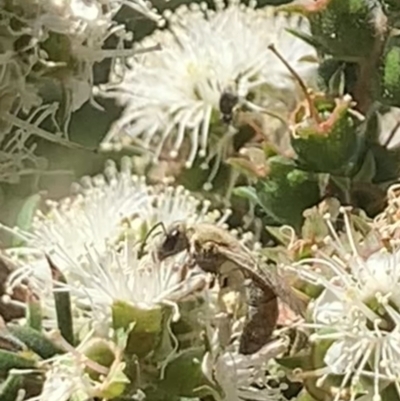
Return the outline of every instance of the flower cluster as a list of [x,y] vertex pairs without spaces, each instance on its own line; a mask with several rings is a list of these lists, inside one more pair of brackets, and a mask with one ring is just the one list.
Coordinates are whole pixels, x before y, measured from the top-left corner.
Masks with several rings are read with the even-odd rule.
[[[0,7],[0,180],[20,185],[0,185],[1,222],[0,281],[0,400],[21,401],[290,401],[400,401],[400,201],[398,140],[400,100],[400,8],[398,0],[196,0],[165,2],[158,0],[4,0]],[[81,179],[67,192],[53,170],[51,180],[41,174],[51,166],[71,169]],[[105,154],[111,152],[102,172],[92,171]],[[70,141],[68,134],[82,143],[93,144],[93,151]],[[57,199],[43,194],[47,192],[67,194]],[[58,145],[51,156],[46,140]],[[58,153],[62,145],[71,148],[66,155]],[[114,161],[117,152],[124,153],[120,164]]]
[[[12,287],[18,284],[32,274],[39,282],[43,280],[43,273],[47,277],[51,277],[48,265],[44,259],[46,255],[65,277],[79,286],[82,297],[87,296],[93,286],[103,292],[90,298],[94,305],[98,305],[99,298],[103,297],[104,303],[109,297],[108,290],[115,296],[125,296],[143,299],[136,291],[141,285],[134,278],[132,284],[128,278],[130,274],[129,266],[139,264],[137,253],[139,243],[144,240],[148,231],[156,224],[161,223],[166,227],[178,220],[195,222],[206,221],[217,221],[221,223],[228,217],[209,212],[209,202],[200,202],[181,187],[152,187],[147,185],[142,178],[131,174],[130,160],[127,156],[122,161],[121,171],[112,160],[107,163],[104,174],[93,177],[83,177],[80,184],[73,185],[73,195],[58,202],[49,201],[46,214],[39,211],[32,224],[31,231],[27,232],[17,229],[6,229],[23,240],[26,245],[22,248],[11,249],[7,252],[18,260],[22,257],[37,260],[35,264],[29,263],[11,276]],[[169,280],[164,270],[174,271],[173,266],[155,266],[149,261],[150,268],[141,268],[159,283],[160,295],[163,291],[163,279]],[[47,274],[37,267],[37,263],[47,265]],[[147,296],[150,301],[154,301],[158,296],[152,293]],[[36,288],[47,287],[37,283]],[[96,281],[95,277],[99,277],[100,282]],[[103,271],[106,265],[108,271]],[[144,280],[153,280],[140,277]]]
[[180,152],[187,167],[191,167],[197,156],[207,157],[206,165],[216,154],[221,159],[231,145],[232,131],[220,121],[220,103],[224,94],[233,96],[252,110],[263,109],[270,113],[286,113],[291,110],[301,96],[295,79],[285,65],[268,47],[273,45],[299,75],[311,86],[315,81],[315,73],[318,66],[316,52],[312,47],[287,31],[293,29],[305,33],[310,32],[307,20],[297,15],[278,13],[271,7],[257,8],[253,1],[248,6],[232,0],[226,7],[222,1],[215,1],[215,11],[198,5],[182,6],[173,13],[167,13],[168,29],[157,31],[136,45],[138,50],[160,43],[163,50],[131,58],[126,69],[126,62],[117,63],[110,82],[103,90],[104,95],[114,98],[124,107],[123,115],[116,121],[103,142],[103,147],[119,149],[133,142],[153,151],[154,160],[158,160],[160,156],[176,158]]
[[[306,375],[317,377],[317,386],[328,393],[333,400],[338,401],[346,397],[351,400],[368,393],[373,401],[384,399],[380,395],[393,384],[396,392],[400,394],[398,342],[400,338],[400,300],[398,296],[400,285],[400,254],[397,246],[387,246],[387,239],[371,224],[369,233],[366,237],[357,229],[349,211],[342,209],[341,214],[344,220],[344,233],[338,233],[333,226],[331,214],[325,216],[329,233],[324,241],[324,245],[313,245],[313,258],[305,258],[291,265],[290,269],[315,288],[320,288],[319,294],[309,306],[308,319],[299,326],[311,333],[309,339],[314,345],[313,357],[321,358],[322,366],[315,366],[315,371],[300,373]],[[382,229],[382,220],[387,211],[378,220]],[[334,380],[334,376],[340,377],[339,382]]]
[[[66,1],[50,0],[40,1],[32,0],[24,1],[17,0],[6,3],[0,12],[2,31],[0,42],[0,93],[1,97],[0,112],[1,116],[0,125],[0,181],[17,182],[20,174],[28,174],[36,168],[44,170],[43,160],[34,155],[30,137],[35,136],[67,146],[72,146],[66,136],[71,114],[89,100],[93,102],[92,89],[94,80],[93,73],[93,65],[105,59],[113,59],[118,56],[133,55],[132,51],[124,48],[124,41],[132,41],[132,32],[128,32],[124,25],[115,21],[115,16],[124,4],[144,14],[148,18],[162,22],[162,17],[143,0],[120,1],[116,0],[98,1],[70,0]],[[104,49],[105,41],[114,36],[118,43],[116,49]],[[41,127],[45,120],[51,121],[55,136]]]
[[[8,278],[7,288],[10,295],[9,302],[15,302],[27,310],[26,323],[30,324],[30,313],[39,308],[40,321],[46,338],[55,330],[60,331],[55,343],[64,352],[41,362],[36,368],[46,375],[42,394],[38,400],[50,400],[56,397],[66,400],[70,397],[101,397],[108,399],[121,394],[126,388],[149,392],[155,379],[167,385],[176,385],[176,378],[170,372],[197,352],[200,362],[195,368],[208,392],[223,400],[243,400],[250,394],[267,396],[269,400],[278,400],[281,396],[280,390],[271,388],[268,382],[267,362],[286,349],[286,341],[276,340],[249,357],[238,353],[238,343],[245,317],[245,310],[231,317],[220,296],[221,284],[200,269],[190,267],[187,253],[183,252],[161,261],[152,251],[152,246],[157,246],[157,236],[163,234],[163,229],[148,235],[160,222],[167,227],[177,221],[193,224],[203,223],[219,225],[223,231],[228,212],[224,215],[210,211],[210,202],[197,200],[181,187],[150,186],[140,177],[133,175],[129,157],[124,157],[119,170],[114,162],[108,161],[103,174],[93,177],[84,177],[79,184],[74,184],[71,196],[58,202],[47,202],[48,211],[38,212],[30,230],[7,229],[24,241],[24,246],[5,250],[5,254],[14,264],[15,269]],[[135,354],[139,359],[135,369],[148,379],[141,383],[131,377],[133,367],[127,367],[121,356]],[[32,302],[25,304],[12,300],[12,294],[17,288],[31,294]],[[243,297],[243,291],[232,290],[238,297]],[[240,376],[240,380],[232,388],[231,381]],[[250,239],[244,234],[241,241],[244,245]],[[212,344],[208,353],[204,343]],[[70,306],[65,310],[66,300]]]

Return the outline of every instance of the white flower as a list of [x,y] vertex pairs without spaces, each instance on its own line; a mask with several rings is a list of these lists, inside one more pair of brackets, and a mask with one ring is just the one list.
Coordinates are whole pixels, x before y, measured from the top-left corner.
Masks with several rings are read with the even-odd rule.
[[67,286],[79,307],[86,311],[91,316],[91,320],[99,327],[110,324],[112,306],[115,302],[120,301],[131,305],[143,311],[158,309],[164,305],[174,308],[174,320],[178,320],[180,315],[177,302],[195,293],[199,293],[205,289],[208,283],[205,275],[194,271],[186,272],[185,255],[181,255],[163,262],[153,260],[149,255],[139,259],[137,253],[138,249],[129,241],[124,241],[120,250],[109,249],[102,258],[95,257],[91,259],[86,268],[75,272],[74,280],[70,281]]
[[82,397],[82,399],[91,397],[95,395],[95,389],[93,383],[85,369],[85,364],[74,355],[69,353],[58,357],[46,364],[47,370],[43,387],[40,395],[29,399],[29,401],[51,401],[55,400],[60,401],[69,401],[73,396]]
[[[124,4],[143,13],[149,18],[162,22],[162,17],[148,6],[144,0],[130,0],[126,1],[116,0],[101,1],[97,0],[47,0],[43,6],[43,12],[34,22],[34,36],[40,38],[57,33],[65,35],[65,40],[58,43],[58,51],[64,53],[67,61],[70,57],[77,65],[71,73],[65,75],[64,84],[69,100],[69,112],[77,111],[88,99],[94,102],[92,98],[93,76],[93,64],[108,58],[113,59],[118,56],[134,55],[131,49],[124,49],[124,40],[132,40],[132,33],[125,31],[124,25],[116,23],[114,17]],[[116,49],[104,49],[104,43],[112,35],[119,41]],[[62,60],[51,60],[62,64]]]
[[145,221],[148,227],[160,222],[166,227],[170,226],[173,222],[184,221],[188,224],[192,224],[204,222],[214,223],[221,226],[231,214],[231,209],[226,209],[222,215],[218,210],[210,211],[211,202],[207,200],[198,200],[189,191],[184,189],[181,185],[177,187],[162,187],[157,191],[156,189],[151,204],[148,204],[146,211],[141,217],[141,220]]
[[387,241],[389,241],[390,245],[396,248],[399,246],[400,242],[400,192],[400,188],[399,184],[394,184],[387,190],[387,201],[388,205],[383,212],[376,216],[374,220],[374,228],[379,231],[382,237]]
[[132,175],[129,159],[125,158],[122,163],[121,171],[118,171],[114,163],[110,161],[107,164],[104,174],[93,177],[84,177],[80,185],[75,188],[76,195],[63,199],[59,202],[48,202],[50,211],[45,214],[39,212],[32,225],[31,233],[20,232],[16,229],[11,231],[20,235],[27,241],[27,246],[37,250],[41,250],[50,255],[57,267],[65,274],[75,266],[79,266],[84,262],[83,257],[87,252],[87,246],[93,246],[100,255],[105,250],[107,243],[117,241],[123,231],[122,222],[124,218],[132,218],[141,215],[150,200],[149,188],[142,178]]
[[271,388],[268,384],[269,376],[267,372],[269,362],[283,352],[287,348],[286,340],[279,339],[269,343],[252,355],[242,355],[237,352],[237,342],[223,349],[220,347],[220,343],[218,329],[212,335],[213,350],[205,355],[202,366],[204,374],[208,377],[211,382],[215,383],[221,394],[215,399],[223,401],[240,401],[244,400],[267,401],[275,401],[284,399],[280,388]]
[[90,381],[87,375],[82,369],[75,371],[64,366],[54,366],[48,373],[40,396],[30,400],[31,401],[50,401],[54,400],[63,401],[68,401],[73,395],[86,396],[90,396],[92,391]]
[[217,134],[211,127],[219,112],[219,102],[222,93],[233,86],[240,97],[253,96],[255,103],[273,111],[290,108],[297,97],[297,83],[280,60],[267,48],[272,43],[304,80],[310,82],[314,77],[317,66],[316,53],[314,49],[285,30],[291,28],[308,32],[308,22],[301,17],[274,13],[273,8],[255,9],[253,2],[249,7],[232,0],[226,8],[221,1],[216,1],[216,12],[194,5],[181,7],[169,17],[169,28],[155,33],[138,45],[138,49],[160,43],[163,50],[134,58],[129,61],[129,69],[121,71],[117,68],[112,79],[115,83],[108,86],[105,95],[116,98],[125,108],[123,115],[115,124],[103,142],[105,148],[138,140],[144,148],[154,149],[155,160],[166,147],[173,158],[177,156],[185,141],[190,140],[190,149],[186,158],[188,168],[192,165],[197,154],[201,156],[221,154],[229,137],[228,130],[220,126]]
[[[102,397],[102,393],[110,389],[112,393],[119,390],[118,388],[111,389],[112,384],[118,384],[122,386],[130,382],[123,372],[125,365],[121,360],[121,350],[113,343],[107,340],[93,337],[93,332],[90,332],[76,348],[68,344],[59,334],[55,340],[58,340],[60,346],[67,351],[65,354],[58,355],[41,363],[41,367],[46,373],[42,390],[40,395],[29,399],[28,401],[50,401],[83,400]],[[114,354],[114,360],[109,367],[102,365],[101,352],[106,346],[109,352]],[[99,351],[96,356],[100,356],[99,363],[85,356],[85,351],[91,350],[92,354],[96,351],[96,347]],[[100,381],[93,378],[94,371],[100,375]],[[90,368],[92,374],[88,373]]]
[[162,222],[167,228],[173,221],[184,221],[191,223],[205,221],[222,223],[229,215],[228,209],[223,216],[209,211],[210,202],[198,200],[182,187],[151,187],[144,182],[144,178],[132,175],[130,159],[126,157],[122,159],[120,172],[113,161],[108,161],[104,173],[93,177],[85,177],[74,188],[75,195],[65,198],[58,202],[48,201],[49,211],[45,213],[39,212],[33,222],[31,232],[23,232],[17,228],[13,229],[4,228],[20,236],[26,241],[26,245],[36,251],[40,250],[50,255],[55,265],[68,277],[70,271],[81,268],[87,261],[88,247],[92,247],[97,255],[101,256],[109,244],[115,244],[127,234],[138,241],[143,239],[143,235],[155,224]]
[[144,266],[142,260],[138,260],[136,248],[153,226],[160,222],[167,227],[174,221],[184,221],[191,224],[204,221],[222,224],[230,212],[223,214],[209,212],[210,203],[198,200],[181,187],[153,187],[146,185],[142,178],[132,175],[129,158],[123,158],[121,170],[119,172],[114,162],[108,161],[104,174],[93,177],[85,177],[75,189],[75,194],[58,202],[49,202],[50,210],[46,213],[39,212],[35,219],[29,232],[3,227],[13,234],[19,235],[26,243],[25,247],[11,248],[5,251],[15,259],[16,269],[9,278],[8,287],[9,292],[27,281],[33,291],[41,296],[46,316],[49,320],[47,326],[54,327],[53,298],[54,284],[49,264],[43,255],[48,255],[55,266],[65,277],[74,305],[80,304],[80,308],[73,310],[79,315],[79,310],[90,308],[104,317],[104,311],[116,300],[126,301],[145,307],[162,303],[166,300],[174,300],[171,294],[176,295],[177,287],[181,289],[182,271],[185,265],[186,252],[160,265],[152,262]]
[[[331,236],[327,243],[334,249],[334,255],[329,256],[321,252],[316,258],[301,261],[293,267],[293,271],[297,271],[300,276],[314,284],[320,285],[326,288],[311,306],[311,323],[304,323],[305,327],[315,329],[310,339],[314,341],[328,340],[332,342],[324,357],[325,368],[320,369],[320,384],[331,374],[344,375],[340,389],[334,399],[336,401],[340,399],[341,390],[348,386],[353,390],[359,385],[361,377],[370,381],[374,401],[380,401],[380,392],[389,383],[393,381],[400,395],[400,350],[398,346],[400,338],[400,251],[389,252],[384,249],[376,251],[365,258],[360,255],[361,244],[356,243],[348,214],[344,211],[344,216],[347,239],[346,246],[330,224]],[[358,395],[356,389],[352,394],[352,400]]]

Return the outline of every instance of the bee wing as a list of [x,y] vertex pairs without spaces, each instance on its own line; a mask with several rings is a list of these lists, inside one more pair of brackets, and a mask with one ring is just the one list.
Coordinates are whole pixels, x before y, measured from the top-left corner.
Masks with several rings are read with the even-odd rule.
[[219,246],[218,249],[220,253],[240,268],[246,277],[251,279],[259,288],[263,290],[265,294],[270,296],[265,296],[264,301],[278,297],[293,310],[293,311],[302,316],[304,315],[305,305],[294,292],[292,288],[276,273],[270,270],[264,269],[261,273],[258,268],[258,262],[252,254],[244,248],[236,251],[231,251],[225,247]]

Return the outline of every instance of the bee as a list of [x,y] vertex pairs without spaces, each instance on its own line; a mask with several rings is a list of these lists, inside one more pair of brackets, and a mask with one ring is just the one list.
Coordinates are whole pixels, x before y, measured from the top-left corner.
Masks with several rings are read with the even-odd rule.
[[233,122],[234,117],[234,113],[236,109],[239,104],[239,97],[233,90],[228,89],[223,91],[220,97],[219,102],[219,109],[221,113],[221,118],[224,123],[229,124]]
[[258,266],[258,261],[251,252],[232,235],[222,228],[212,224],[200,223],[193,225],[187,225],[181,222],[176,222],[167,229],[165,235],[156,248],[156,254],[159,260],[163,260],[184,250],[188,251],[191,261],[205,271],[226,279],[225,285],[230,286],[229,279],[237,279],[237,273],[239,269],[243,285],[246,285],[247,301],[248,305],[245,325],[239,342],[239,352],[243,354],[253,354],[263,347],[270,340],[278,319],[278,297],[296,313],[302,315],[304,310],[304,305],[285,281],[276,274],[268,270],[261,272]]

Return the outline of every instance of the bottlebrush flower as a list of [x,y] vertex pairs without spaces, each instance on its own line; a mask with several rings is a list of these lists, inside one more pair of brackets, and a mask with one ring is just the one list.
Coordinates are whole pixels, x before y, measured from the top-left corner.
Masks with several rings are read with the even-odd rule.
[[299,93],[296,82],[282,62],[267,48],[272,43],[304,80],[312,82],[317,68],[316,52],[312,47],[285,30],[290,28],[308,32],[308,22],[300,16],[277,13],[271,7],[256,9],[252,1],[249,7],[232,0],[227,7],[220,1],[215,1],[216,11],[194,5],[181,7],[168,16],[169,24],[168,29],[158,31],[137,45],[138,50],[160,42],[162,50],[129,59],[127,68],[121,61],[110,78],[114,82],[104,88],[103,94],[116,99],[125,108],[121,117],[114,125],[102,143],[104,148],[119,148],[136,140],[143,148],[154,150],[154,160],[158,159],[162,151],[167,150],[171,157],[177,157],[186,142],[189,149],[184,157],[188,168],[192,165],[197,155],[211,157],[217,154],[222,155],[229,145],[230,131],[218,121],[219,103],[222,93],[231,88],[242,98],[251,97],[256,104],[273,111],[291,108]]
[[34,220],[30,232],[24,232],[18,229],[3,228],[19,236],[26,242],[27,247],[47,253],[61,272],[67,276],[69,271],[86,263],[89,247],[95,250],[95,254],[101,256],[109,244],[115,244],[127,235],[139,242],[154,224],[161,222],[166,226],[177,220],[190,222],[203,221],[222,221],[227,217],[227,213],[223,216],[209,211],[210,203],[206,201],[201,202],[181,187],[153,187],[146,184],[143,178],[132,175],[130,159],[126,157],[122,160],[120,172],[114,162],[108,161],[104,173],[94,177],[84,177],[79,184],[74,185],[73,195],[58,202],[48,201],[49,210],[45,213],[39,212]]
[[316,285],[321,285],[325,289],[310,307],[310,322],[304,323],[304,327],[313,329],[310,340],[317,343],[326,341],[330,344],[323,358],[325,366],[313,373],[321,376],[317,382],[320,386],[332,375],[343,375],[343,380],[332,400],[339,401],[343,391],[349,391],[353,400],[367,388],[373,401],[381,400],[380,394],[388,384],[393,383],[400,395],[400,382],[398,374],[400,363],[400,354],[398,346],[400,338],[400,299],[399,295],[400,285],[400,253],[398,249],[389,251],[385,248],[370,250],[367,256],[363,256],[361,249],[366,245],[357,239],[348,215],[344,212],[346,237],[340,237],[329,223],[331,235],[327,240],[328,247],[333,250],[333,254],[329,255],[321,251],[313,258],[301,261],[292,268],[303,278]]
[[[80,184],[76,184],[72,195],[58,202],[49,202],[49,211],[38,213],[29,232],[4,227],[13,234],[20,236],[25,242],[25,247],[7,249],[6,253],[14,258],[17,268],[9,277],[8,290],[11,294],[14,288],[27,281],[32,290],[46,300],[51,296],[55,286],[49,265],[43,255],[48,255],[54,265],[64,276],[75,305],[80,304],[80,310],[92,309],[95,315],[100,307],[101,322],[105,312],[110,313],[109,306],[116,300],[143,305],[153,305],[162,303],[164,299],[169,299],[170,291],[174,292],[179,283],[185,264],[185,254],[159,265],[154,260],[143,268],[143,262],[137,255],[137,247],[152,227],[160,222],[168,227],[173,221],[184,221],[191,223],[204,221],[222,224],[228,214],[213,213],[209,211],[210,203],[206,201],[202,202],[181,187],[174,188],[161,186],[153,187],[146,184],[142,178],[132,175],[130,159],[124,157],[120,171],[114,162],[109,161],[103,174],[93,177],[84,177]],[[51,320],[54,315],[52,302],[42,301],[46,316]]]
[[251,355],[243,355],[238,353],[237,348],[237,341],[233,343],[225,348],[221,347],[221,343],[219,329],[215,329],[211,334],[212,350],[206,353],[202,365],[204,374],[209,378],[210,382],[215,383],[220,392],[216,399],[223,401],[236,401],[249,400],[272,401],[285,400],[280,388],[271,388],[268,384],[268,380],[272,378],[267,374],[268,365],[272,359],[284,352],[287,346],[285,339],[278,339],[267,344],[257,352]]
[[84,268],[74,271],[73,279],[67,286],[79,306],[84,310],[90,309],[91,320],[103,325],[110,322],[112,305],[116,302],[123,302],[143,311],[157,309],[165,305],[174,307],[175,319],[179,317],[177,302],[181,300],[195,292],[204,290],[207,283],[204,275],[187,271],[185,255],[180,255],[163,262],[154,259],[149,255],[139,259],[138,248],[130,240],[126,240],[116,249],[110,248],[100,257],[89,251],[89,262]]

